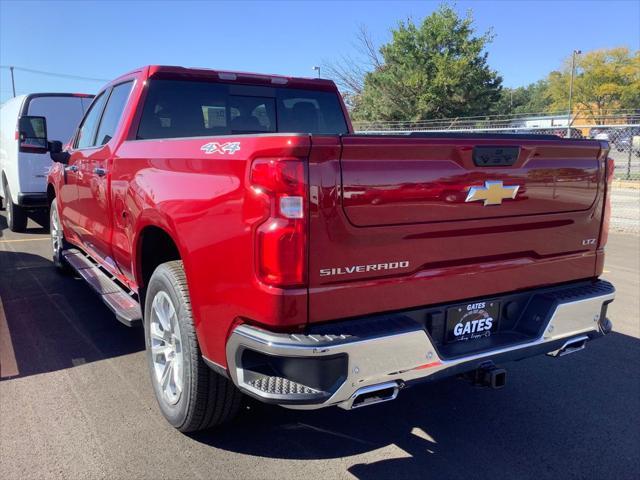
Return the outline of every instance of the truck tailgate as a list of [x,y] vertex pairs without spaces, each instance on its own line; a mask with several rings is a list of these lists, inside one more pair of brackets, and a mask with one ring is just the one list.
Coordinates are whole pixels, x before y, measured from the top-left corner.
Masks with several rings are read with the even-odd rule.
[[321,321],[474,298],[499,293],[592,277],[596,269],[596,252],[603,207],[604,167],[599,141],[496,136],[491,138],[425,138],[406,136],[349,135],[339,139],[314,138],[309,175],[311,189],[309,291],[310,321]]
[[[564,145],[557,140],[517,142],[506,140],[491,140],[492,146],[476,146],[473,140],[431,140],[415,138],[346,137],[341,161],[342,171],[342,200],[345,212],[351,223],[357,226],[392,225],[506,217],[587,210],[592,206],[598,191],[597,177],[599,144],[595,142],[570,142]],[[502,181],[504,186],[518,186],[516,198],[503,201],[501,205],[485,208],[483,201],[465,202],[470,186],[484,187],[484,181]],[[478,167],[472,157],[474,147],[489,153],[498,149],[513,153],[514,165]]]

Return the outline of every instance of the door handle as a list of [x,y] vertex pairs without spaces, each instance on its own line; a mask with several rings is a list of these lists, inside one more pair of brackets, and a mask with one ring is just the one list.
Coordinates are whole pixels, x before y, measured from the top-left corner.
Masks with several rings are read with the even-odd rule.
[[96,167],[95,169],[94,167],[93,173],[97,175],[102,177],[102,176],[106,175],[107,172],[106,169],[98,167]]
[[65,172],[77,172],[78,170],[78,169],[77,165],[70,165],[72,166],[68,166],[64,167]]

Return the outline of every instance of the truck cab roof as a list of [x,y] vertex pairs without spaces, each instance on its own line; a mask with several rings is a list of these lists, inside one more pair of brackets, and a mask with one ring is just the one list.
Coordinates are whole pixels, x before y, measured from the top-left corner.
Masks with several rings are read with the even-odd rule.
[[337,87],[333,81],[326,79],[286,76],[280,75],[233,71],[202,68],[161,65],[148,65],[133,70],[113,80],[110,84],[117,83],[119,80],[137,73],[144,72],[144,78],[177,78],[206,79],[224,82],[236,82],[245,84],[268,85],[295,88],[303,88],[330,91],[336,91]]

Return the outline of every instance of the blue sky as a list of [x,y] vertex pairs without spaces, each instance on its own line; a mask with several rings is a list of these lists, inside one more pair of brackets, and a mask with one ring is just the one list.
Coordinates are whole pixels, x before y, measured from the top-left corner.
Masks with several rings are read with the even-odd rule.
[[[378,43],[388,41],[390,29],[407,16],[419,21],[439,6],[439,1],[274,2],[262,1],[247,2],[93,1],[79,2],[0,0],[0,64],[105,79],[109,79],[143,64],[168,64],[307,76],[313,76],[312,66],[329,61],[341,54],[353,53],[353,38],[360,24],[366,25]],[[452,5],[461,12],[472,8],[479,33],[491,28],[496,36],[489,48],[489,64],[502,74],[505,86],[521,86],[542,78],[576,48],[587,50],[625,45],[634,49],[640,48],[640,5],[639,1],[459,1]],[[102,82],[67,79],[16,71],[16,93],[47,91],[96,92]],[[0,69],[0,101],[11,97],[9,70]]]

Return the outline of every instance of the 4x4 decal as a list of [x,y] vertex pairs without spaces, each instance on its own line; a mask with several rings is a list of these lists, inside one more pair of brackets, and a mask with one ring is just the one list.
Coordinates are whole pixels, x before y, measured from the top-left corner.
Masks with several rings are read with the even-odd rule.
[[240,149],[240,142],[227,142],[225,143],[211,142],[201,146],[200,150],[205,152],[207,154],[219,153],[223,155],[227,153],[232,155],[233,154]]

